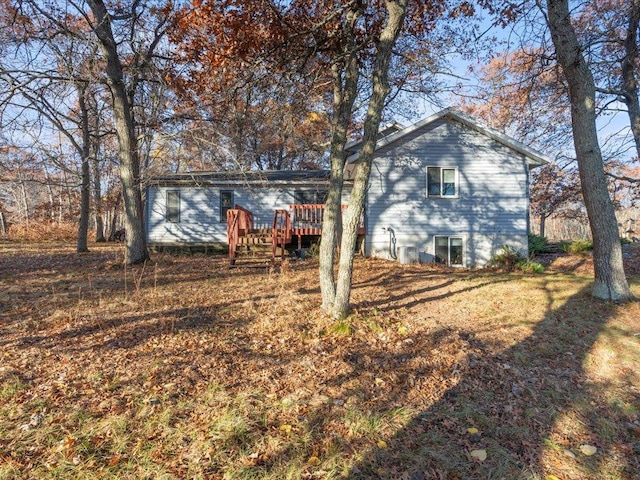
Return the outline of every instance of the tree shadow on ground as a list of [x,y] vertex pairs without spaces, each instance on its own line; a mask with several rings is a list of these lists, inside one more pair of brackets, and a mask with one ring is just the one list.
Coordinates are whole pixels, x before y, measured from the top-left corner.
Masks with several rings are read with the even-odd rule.
[[[631,421],[628,405],[640,403],[638,391],[628,390],[627,398],[607,398],[606,385],[591,382],[585,372],[585,362],[594,361],[588,354],[616,309],[615,305],[597,302],[584,290],[569,298],[560,308],[551,309],[551,292],[547,291],[549,305],[545,317],[524,340],[499,353],[490,354],[485,344],[469,332],[457,332],[457,336],[466,344],[467,355],[450,375],[458,377],[451,388],[445,388],[439,398],[412,419],[381,448],[372,448],[344,479],[384,478],[413,480],[428,479],[490,479],[541,478],[552,473],[561,478],[636,478],[640,471],[640,460],[633,450],[634,438],[616,438],[619,428],[611,428],[623,421]],[[597,455],[586,456],[578,449],[583,443],[598,447]],[[378,402],[380,408],[402,404],[402,391],[400,397]],[[487,460],[479,461],[470,456],[473,450],[486,450]],[[620,372],[620,382],[630,381]],[[477,428],[479,433],[469,433],[468,428]],[[413,388],[407,384],[405,394]],[[429,371],[416,373],[429,376]]]

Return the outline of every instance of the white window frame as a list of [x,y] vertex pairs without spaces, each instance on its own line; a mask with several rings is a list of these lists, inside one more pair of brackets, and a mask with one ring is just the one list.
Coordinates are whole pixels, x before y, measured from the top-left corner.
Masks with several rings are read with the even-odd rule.
[[[460,186],[459,177],[459,171],[457,166],[444,166],[430,165],[426,167],[425,174],[426,197],[431,198],[459,198],[459,190]],[[451,195],[442,195],[442,187],[444,183],[443,175],[444,170],[453,170],[455,177],[454,183],[455,187],[455,194]],[[440,171],[440,194],[429,194],[429,168],[438,168]]]
[[[235,191],[230,189],[219,190],[219,203],[220,219],[220,223],[227,223],[227,211],[234,208],[235,200]],[[230,196],[230,205],[227,206],[223,205],[223,198],[226,194]]]
[[[439,238],[447,238],[447,254],[446,265],[454,267],[465,267],[466,263],[465,259],[466,257],[466,239],[464,235],[450,234],[452,235],[433,235],[433,255],[434,261],[436,261],[437,255],[437,249],[436,240]],[[451,239],[460,239],[462,243],[462,262],[459,264],[451,264]]]
[[[172,189],[166,190],[165,217],[165,222],[170,223],[180,223],[181,219],[181,193],[179,189]],[[177,199],[177,204],[171,204],[170,199],[170,195]],[[175,207],[175,210],[172,209]]]

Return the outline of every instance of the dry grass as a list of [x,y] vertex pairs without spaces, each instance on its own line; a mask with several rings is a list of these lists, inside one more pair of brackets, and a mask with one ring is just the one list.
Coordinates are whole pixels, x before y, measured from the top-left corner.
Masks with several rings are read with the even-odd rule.
[[10,225],[7,235],[9,240],[22,242],[27,241],[31,242],[58,241],[75,242],[77,236],[78,226],[76,222],[60,222],[32,220],[30,223],[18,223]]
[[[446,270],[361,259],[356,262],[353,316],[338,325],[320,315],[316,264],[310,261],[287,264],[280,273],[226,268],[222,257],[156,255],[145,267],[123,268],[121,246],[93,245],[91,253],[78,255],[65,245],[4,243],[0,250],[0,478],[307,479],[501,479],[632,479],[640,476],[640,304],[613,305],[592,300],[587,292],[591,279],[588,274],[554,273],[532,276]],[[597,447],[597,454],[587,457],[579,449],[584,443]],[[486,450],[486,461],[473,460],[472,450]],[[637,278],[632,289],[640,297]]]

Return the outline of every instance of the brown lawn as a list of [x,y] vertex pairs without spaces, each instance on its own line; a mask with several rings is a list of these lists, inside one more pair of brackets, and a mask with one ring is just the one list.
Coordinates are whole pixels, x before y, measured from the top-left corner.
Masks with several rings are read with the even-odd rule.
[[[361,259],[356,262],[352,317],[338,324],[320,315],[316,262],[312,260],[285,264],[281,270],[227,269],[223,257],[155,254],[145,267],[123,268],[121,246],[93,245],[89,254],[76,255],[69,245],[2,243],[0,253],[0,478],[237,479],[640,479],[640,303],[617,305],[593,300],[588,293],[591,277],[588,256],[556,260],[545,275],[529,275],[440,269]],[[632,276],[632,289],[640,297],[640,278]],[[640,254],[637,248],[627,258],[631,265]]]

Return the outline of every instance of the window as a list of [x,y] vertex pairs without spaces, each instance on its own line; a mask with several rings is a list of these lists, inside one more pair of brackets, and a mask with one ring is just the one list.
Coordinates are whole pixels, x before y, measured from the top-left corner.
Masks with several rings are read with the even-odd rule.
[[227,222],[227,211],[233,208],[234,200],[234,191],[226,191],[224,190],[220,192],[220,222]]
[[458,172],[456,168],[427,167],[427,197],[458,197],[458,192],[457,186],[458,182]]
[[166,221],[173,223],[180,223],[180,192],[177,190],[168,190],[166,193]]
[[464,265],[463,256],[463,237],[436,236],[434,239],[435,249],[435,262],[442,263],[453,266],[460,266]]
[[294,193],[294,204],[325,204],[328,194],[328,190],[296,190]]

